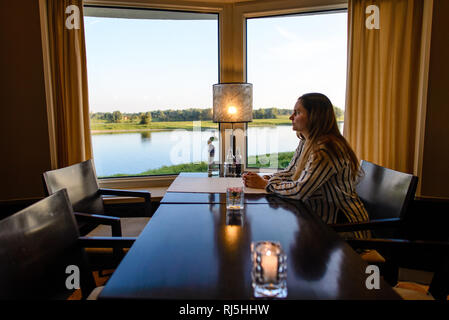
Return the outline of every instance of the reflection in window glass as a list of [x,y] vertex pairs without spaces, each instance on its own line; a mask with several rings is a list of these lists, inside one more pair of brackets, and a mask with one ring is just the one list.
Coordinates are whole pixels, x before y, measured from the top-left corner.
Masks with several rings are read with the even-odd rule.
[[248,124],[248,155],[247,162],[249,167],[286,168],[298,144],[296,133],[292,131],[289,117],[298,97],[303,94],[311,92],[319,92],[328,96],[333,103],[340,129],[343,130],[346,82],[347,38],[347,13],[343,11],[327,13],[300,15],[293,15],[247,19],[247,82],[253,84],[254,121]]
[[218,125],[212,122],[212,84],[218,83],[218,15],[214,14],[115,8],[106,8],[86,6],[84,21],[85,29],[91,127],[94,158],[98,177],[106,177],[173,174],[183,171],[207,171],[208,139],[212,136],[216,137],[213,143],[217,151],[215,155],[218,161]]

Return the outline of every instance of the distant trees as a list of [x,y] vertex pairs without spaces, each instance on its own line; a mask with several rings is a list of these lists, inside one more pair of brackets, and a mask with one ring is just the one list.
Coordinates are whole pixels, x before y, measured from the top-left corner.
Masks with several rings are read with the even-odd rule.
[[256,119],[276,119],[278,115],[280,115],[279,111],[281,111],[279,109],[275,108],[268,108],[264,109],[261,109],[253,110],[253,118]]
[[[253,118],[256,119],[275,119],[279,116],[284,115],[291,115],[292,111],[291,109],[286,109],[268,108],[264,108],[266,109],[261,109],[253,110]],[[337,120],[343,120],[344,116],[344,110],[338,107],[334,106],[333,106],[335,114]]]
[[151,112],[152,118],[154,122],[171,121],[200,121],[198,120],[205,121],[212,120],[212,108],[206,109],[201,109],[191,108],[189,109],[185,109],[173,110],[171,109],[163,111],[159,110]]
[[112,113],[107,112],[107,113],[104,114],[104,120],[106,120],[108,122],[113,122],[113,118]]
[[117,123],[121,122],[123,118],[123,114],[119,111],[115,111],[111,113],[110,112],[102,113],[103,112],[94,113],[90,113],[90,119],[95,120],[105,120],[106,122]]
[[140,122],[141,118],[140,119],[140,115],[134,114],[131,115],[127,118],[130,119],[131,122]]
[[168,121],[167,118],[167,117],[163,111],[158,110],[156,111],[151,112],[152,116],[152,117],[154,120],[155,121]]
[[146,112],[144,113],[140,113],[140,120],[139,124],[149,124],[152,120],[151,112]]
[[119,111],[114,111],[112,114],[112,122],[117,123],[118,123],[122,120],[122,116],[123,117],[121,112]]
[[[101,120],[114,123],[125,122],[129,122],[143,124],[147,124],[151,122],[178,121],[211,121],[213,118],[212,108],[203,109],[195,108],[189,108],[191,109],[165,110],[159,110],[135,113],[122,113],[118,111],[102,113],[103,112],[94,113],[90,113],[90,118],[93,120]],[[264,108],[266,109],[259,109],[253,110],[253,119],[275,119],[281,116],[291,115],[292,109]],[[344,112],[341,108],[334,106],[334,110],[337,120],[343,120]]]

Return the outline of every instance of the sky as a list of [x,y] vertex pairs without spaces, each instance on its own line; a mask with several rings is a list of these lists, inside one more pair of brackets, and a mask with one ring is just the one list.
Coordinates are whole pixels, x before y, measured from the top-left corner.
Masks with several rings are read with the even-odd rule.
[[[212,85],[218,82],[218,24],[216,20],[154,20],[93,17],[84,16],[88,77],[90,112],[111,112],[117,110],[128,113],[156,110],[212,107]],[[306,92],[321,92],[327,95],[336,106],[344,108],[346,75],[347,17],[345,13],[248,19],[247,26],[247,81],[253,84],[253,109],[274,107],[292,109],[298,97]]]
[[254,106],[265,108],[272,107],[288,108],[292,109],[298,97],[303,94],[310,92],[320,92],[328,96],[334,105],[344,109],[346,82],[347,30],[347,13],[339,13],[315,15],[291,16],[276,18],[265,18],[249,19],[247,25],[247,81],[253,83],[253,102]]

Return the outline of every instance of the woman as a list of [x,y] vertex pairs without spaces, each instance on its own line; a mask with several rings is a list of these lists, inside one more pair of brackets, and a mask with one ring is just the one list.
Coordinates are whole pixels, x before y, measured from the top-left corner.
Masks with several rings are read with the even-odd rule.
[[[262,177],[254,173],[246,173],[243,177],[245,187],[264,188],[269,192],[282,196],[302,200],[312,211],[317,213],[327,223],[348,222],[352,223],[368,221],[368,215],[355,190],[356,181],[360,174],[361,170],[357,157],[345,139],[339,131],[331,101],[325,95],[318,93],[309,93],[300,97],[296,103],[290,119],[300,141],[292,160],[286,169],[275,174],[271,177],[266,176]],[[344,215],[338,216],[340,212]]]

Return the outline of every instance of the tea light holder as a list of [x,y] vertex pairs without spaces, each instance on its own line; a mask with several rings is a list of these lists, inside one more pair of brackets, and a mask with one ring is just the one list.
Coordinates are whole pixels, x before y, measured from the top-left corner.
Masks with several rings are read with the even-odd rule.
[[287,297],[287,257],[282,248],[279,242],[267,241],[251,242],[252,268],[252,285],[255,298],[283,298]]

